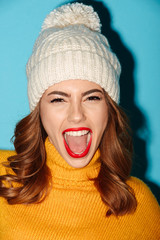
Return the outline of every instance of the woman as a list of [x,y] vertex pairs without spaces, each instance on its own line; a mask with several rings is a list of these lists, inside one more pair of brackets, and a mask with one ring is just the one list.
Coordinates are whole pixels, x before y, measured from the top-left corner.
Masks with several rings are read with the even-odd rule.
[[16,240],[23,239],[89,239],[160,239],[160,209],[156,200],[146,185],[141,181],[130,176],[132,152],[132,143],[126,117],[118,105],[119,101],[119,78],[121,69],[117,57],[111,50],[107,40],[100,32],[100,22],[97,14],[92,7],[77,3],[61,6],[49,14],[45,20],[40,34],[34,46],[32,54],[27,64],[28,92],[31,113],[17,124],[14,138],[15,151],[1,151],[0,204],[1,208],[0,219],[0,239]]

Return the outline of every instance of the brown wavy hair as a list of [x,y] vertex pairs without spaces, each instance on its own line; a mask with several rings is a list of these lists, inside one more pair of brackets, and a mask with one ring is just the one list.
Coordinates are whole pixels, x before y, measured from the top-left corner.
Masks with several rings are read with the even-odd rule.
[[129,121],[125,113],[109,96],[105,91],[106,98],[106,102],[108,106],[108,117],[109,115],[107,126],[104,133],[99,147],[101,155],[101,166],[100,171],[98,176],[95,180],[95,185],[100,193],[102,199],[105,204],[109,206],[109,209],[106,215],[108,216],[112,214],[112,213],[117,216],[120,215],[125,215],[123,214],[134,212],[137,206],[137,202],[133,190],[126,182],[130,176],[131,169],[132,165],[133,145],[132,141],[131,130],[129,126]]
[[[51,188],[52,180],[50,170],[46,164],[46,155],[44,142],[47,136],[40,119],[39,108],[39,103],[33,112],[19,122],[16,126],[14,136],[14,145],[17,154],[8,158],[8,165],[6,166],[13,170],[14,174],[7,174],[0,177],[0,196],[6,198],[9,204],[20,204],[39,203],[45,199]],[[136,209],[137,203],[132,189],[128,186],[126,182],[129,177],[132,163],[132,140],[127,118],[124,112],[105,92],[107,105],[108,105],[108,115],[109,113],[108,123],[104,133],[100,144],[101,160],[101,166],[99,174],[96,179],[94,179],[95,186],[100,193],[102,200],[109,208],[109,210],[106,215],[108,216],[112,213],[117,216],[132,212]],[[9,184],[7,187],[5,183]]]

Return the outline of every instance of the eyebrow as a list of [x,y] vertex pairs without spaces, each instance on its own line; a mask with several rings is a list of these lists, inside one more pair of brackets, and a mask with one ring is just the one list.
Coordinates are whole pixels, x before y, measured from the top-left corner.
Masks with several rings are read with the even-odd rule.
[[95,92],[101,92],[99,93],[104,94],[103,91],[102,91],[99,89],[92,89],[88,91],[87,91],[82,94],[82,96],[85,96]]
[[52,95],[53,94],[61,95],[67,97],[71,96],[70,95],[64,92],[60,91],[53,91],[49,93],[48,96]]
[[[99,92],[104,95],[104,92],[102,90],[98,89],[93,89],[89,90],[83,93],[82,94],[83,97],[90,94],[95,92]],[[71,95],[66,93],[62,91],[53,91],[49,93],[48,96],[52,95],[53,94],[61,95],[66,97],[70,97]]]

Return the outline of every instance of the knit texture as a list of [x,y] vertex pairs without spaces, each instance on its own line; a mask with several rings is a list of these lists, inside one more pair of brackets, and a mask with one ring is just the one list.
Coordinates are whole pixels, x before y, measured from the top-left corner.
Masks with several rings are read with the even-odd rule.
[[42,30],[35,43],[32,54],[27,64],[26,69],[28,81],[28,93],[30,108],[33,111],[46,89],[56,83],[67,80],[78,79],[91,81],[96,83],[106,90],[110,97],[117,103],[119,103],[119,80],[121,69],[120,64],[115,54],[113,53],[105,36],[100,33],[101,24],[98,16],[91,6],[87,6],[79,3],[75,3],[71,4],[68,4],[52,11],[46,18],[42,26]]
[[[23,205],[8,205],[4,199],[0,197],[0,239],[3,240],[61,240],[91,240],[127,240],[156,240],[160,239],[160,209],[156,200],[146,185],[138,179],[131,177],[127,183],[134,189],[138,204],[137,210],[134,214],[130,214],[120,217],[111,216],[107,218],[105,215],[108,208],[102,201],[99,194],[94,186],[93,182],[88,179],[88,177],[96,177],[99,171],[100,166],[99,157],[99,151],[96,152],[89,165],[81,169],[75,169],[69,166],[59,154],[51,143],[47,139],[46,143],[47,159],[47,163],[51,170],[53,178],[53,188],[45,201],[39,204]],[[6,161],[7,156],[15,154],[14,152],[8,151],[0,151],[0,162]],[[0,169],[0,175],[5,174],[5,168],[1,166]]]

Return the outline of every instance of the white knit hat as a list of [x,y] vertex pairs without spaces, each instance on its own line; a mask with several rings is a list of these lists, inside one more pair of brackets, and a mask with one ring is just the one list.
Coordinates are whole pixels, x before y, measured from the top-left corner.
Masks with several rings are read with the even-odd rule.
[[119,102],[119,80],[121,69],[120,64],[115,54],[111,50],[108,41],[100,32],[101,24],[98,16],[91,6],[88,6],[81,3],[70,4],[64,5],[52,11],[46,18],[43,24],[41,32],[34,46],[32,54],[27,64],[26,69],[28,81],[28,93],[30,108],[31,111],[33,111],[46,89],[56,83],[66,80],[77,79],[84,80],[88,80],[96,83],[106,90],[110,97],[117,103]]

